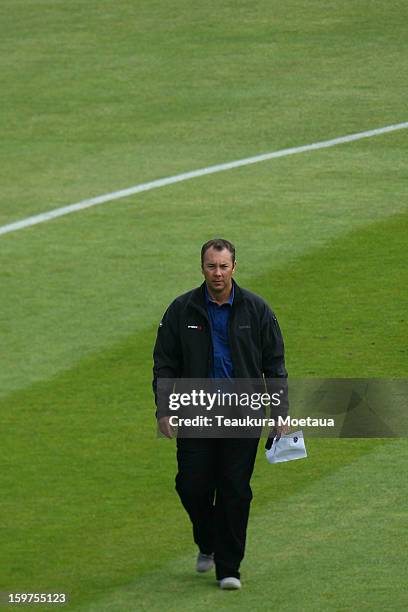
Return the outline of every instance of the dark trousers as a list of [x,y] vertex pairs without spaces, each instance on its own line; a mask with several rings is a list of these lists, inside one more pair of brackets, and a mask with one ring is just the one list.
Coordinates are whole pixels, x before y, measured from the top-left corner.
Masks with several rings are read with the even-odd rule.
[[193,439],[177,439],[178,473],[176,477],[176,489],[192,523],[194,540],[201,552],[208,554],[214,552],[215,557],[216,575],[218,580],[228,576],[240,577],[239,568],[245,552],[246,531],[252,494],[250,482],[257,450],[258,439]]

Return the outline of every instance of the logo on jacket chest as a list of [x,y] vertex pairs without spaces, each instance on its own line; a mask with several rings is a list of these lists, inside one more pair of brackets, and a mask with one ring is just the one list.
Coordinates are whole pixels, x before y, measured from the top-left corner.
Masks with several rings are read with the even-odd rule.
[[201,331],[203,330],[203,326],[199,324],[187,324],[187,329],[198,330],[196,331]]

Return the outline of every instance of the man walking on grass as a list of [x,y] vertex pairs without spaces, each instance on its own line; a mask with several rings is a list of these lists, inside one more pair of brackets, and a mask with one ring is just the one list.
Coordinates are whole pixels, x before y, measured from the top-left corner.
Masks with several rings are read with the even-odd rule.
[[[185,378],[236,379],[286,378],[283,340],[276,317],[262,298],[238,286],[233,277],[236,268],[235,247],[225,239],[213,239],[204,244],[201,250],[201,266],[204,282],[201,286],[175,299],[167,309],[160,324],[154,349],[153,386],[157,400],[157,379]],[[192,523],[194,540],[199,549],[196,566],[198,572],[207,572],[215,565],[216,578],[222,589],[241,589],[240,564],[244,556],[247,526],[252,493],[250,485],[259,438],[183,438],[177,437],[178,472],[176,478],[176,489]],[[174,434],[168,416],[157,414],[160,432],[170,439]],[[278,426],[274,433],[279,437],[283,432]]]

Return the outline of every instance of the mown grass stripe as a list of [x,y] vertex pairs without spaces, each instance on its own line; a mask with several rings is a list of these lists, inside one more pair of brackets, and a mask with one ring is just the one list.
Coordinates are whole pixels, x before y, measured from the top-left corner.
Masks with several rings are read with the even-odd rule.
[[121,199],[146,191],[200,177],[286,156],[327,148],[399,130],[408,128],[408,122],[404,122],[370,130],[339,137],[332,139],[295,147],[288,148],[251,157],[206,167],[192,171],[171,176],[136,185],[132,187],[83,200],[79,202],[26,218],[0,227],[0,235],[10,233],[88,208],[101,204]]

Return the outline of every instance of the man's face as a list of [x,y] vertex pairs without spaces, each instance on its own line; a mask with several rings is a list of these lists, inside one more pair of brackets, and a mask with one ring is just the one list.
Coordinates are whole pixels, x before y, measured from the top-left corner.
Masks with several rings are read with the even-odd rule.
[[235,264],[232,260],[232,255],[228,249],[224,249],[220,251],[210,247],[204,254],[202,271],[209,290],[214,294],[220,294],[230,292],[232,285],[232,276],[235,269]]

